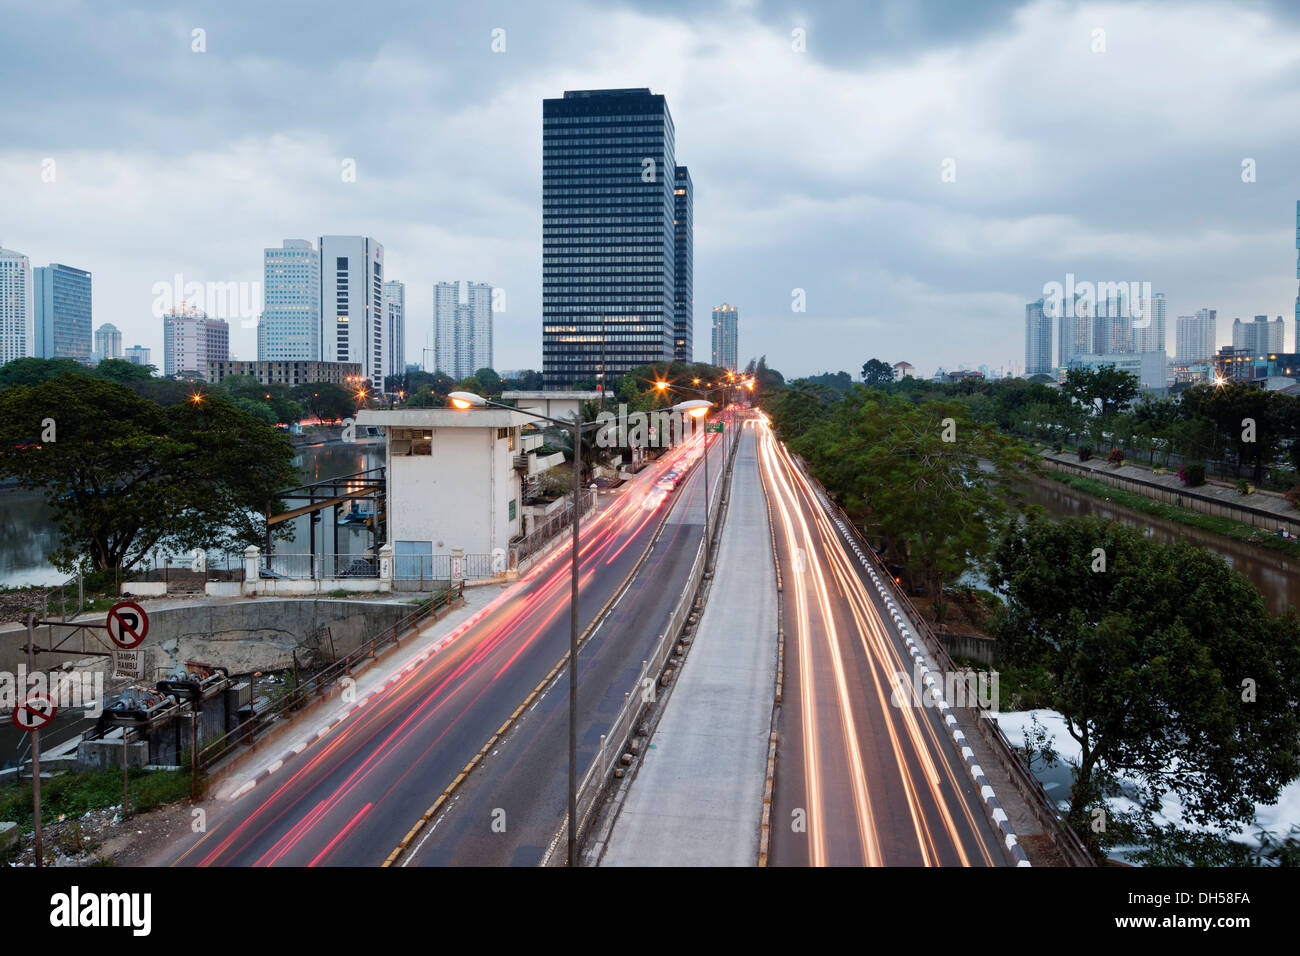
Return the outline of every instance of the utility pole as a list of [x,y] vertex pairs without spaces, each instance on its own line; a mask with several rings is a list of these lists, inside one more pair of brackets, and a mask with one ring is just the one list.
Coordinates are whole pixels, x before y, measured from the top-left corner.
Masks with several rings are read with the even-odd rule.
[[[32,779],[35,863],[37,867],[43,867],[43,835],[41,813],[39,742],[39,729],[34,726],[31,732],[32,748]],[[27,615],[28,659],[28,680],[34,672],[34,613],[29,611]],[[22,690],[26,697],[26,687]]]

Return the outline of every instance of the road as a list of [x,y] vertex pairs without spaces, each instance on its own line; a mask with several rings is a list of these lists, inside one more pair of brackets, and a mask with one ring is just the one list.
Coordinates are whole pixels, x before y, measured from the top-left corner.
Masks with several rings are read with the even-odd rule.
[[910,688],[914,681],[912,660],[859,559],[820,504],[811,485],[765,423],[760,426],[760,461],[771,510],[782,577],[786,663],[773,803],[771,865],[854,866],[1007,865],[999,837],[986,816],[976,788],[936,709],[922,706]]
[[[567,545],[495,601],[485,616],[444,650],[424,661],[274,774],[236,800],[208,806],[207,831],[170,847],[158,862],[182,865],[269,866],[380,865],[422,814],[556,666],[567,650],[569,635],[569,550]],[[698,547],[699,521],[691,518],[703,489],[699,468],[668,498],[652,489],[655,476],[696,451],[699,439],[676,448],[639,476],[583,530],[580,548],[580,619],[584,628],[625,583],[665,518],[664,533],[617,615],[622,627],[608,627],[580,653],[580,704],[588,722],[580,743],[580,761],[589,761],[600,734],[594,723],[614,693],[621,703],[621,678],[640,664],[635,650],[655,626],[659,598],[654,589],[684,575],[682,554]],[[532,732],[567,719],[567,680],[561,680],[542,697],[523,727]],[[555,774],[563,778],[566,768],[565,757],[539,767],[533,797],[551,799]],[[468,839],[465,853],[439,852],[440,843],[426,849],[422,861],[484,863]],[[493,862],[536,862],[537,839],[493,856]]]

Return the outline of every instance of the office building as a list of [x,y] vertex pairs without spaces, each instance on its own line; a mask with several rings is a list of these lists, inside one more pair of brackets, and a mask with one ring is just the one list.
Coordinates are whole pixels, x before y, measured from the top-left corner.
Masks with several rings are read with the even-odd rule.
[[321,289],[321,354],[321,361],[358,363],[362,366],[364,376],[375,392],[382,393],[386,373],[385,320],[383,307],[384,259],[383,246],[373,238],[357,236],[325,236],[319,238]]
[[146,367],[152,365],[151,356],[151,348],[136,345],[124,350],[123,355],[124,359],[134,364]]
[[35,355],[42,358],[69,358],[89,365],[92,349],[91,288],[91,272],[60,264],[33,268],[33,311],[35,327]]
[[1232,330],[1232,348],[1239,351],[1248,352],[1271,353],[1281,352],[1284,346],[1284,321],[1280,315],[1275,321],[1270,321],[1266,315],[1255,315],[1253,322],[1243,322],[1239,317],[1234,319]]
[[1212,309],[1202,309],[1192,316],[1179,316],[1176,321],[1175,365],[1186,366],[1209,361],[1213,357],[1216,345],[1217,323],[1217,311]]
[[733,371],[739,371],[738,360],[738,309],[725,303],[713,309],[711,363],[716,366]]
[[1102,353],[1079,356],[1071,362],[1071,366],[1094,370],[1102,366],[1113,365],[1118,371],[1127,372],[1137,377],[1143,390],[1164,390],[1167,386],[1167,354],[1162,350],[1143,352]]
[[405,350],[405,287],[403,282],[396,280],[389,280],[383,284],[387,355],[385,366],[387,376],[402,375],[406,367]]
[[257,355],[259,360],[319,360],[321,356],[321,254],[308,240],[286,239],[279,248],[264,248],[263,311],[257,328]]
[[344,363],[298,360],[246,361],[225,360],[208,362],[205,371],[206,382],[216,384],[233,375],[253,377],[262,385],[284,385],[290,387],[307,384],[325,383],[357,387],[364,381],[362,366],[358,363]]
[[170,310],[164,316],[164,359],[163,374],[167,377],[205,378],[208,362],[229,360],[229,326],[225,320],[209,316],[201,310],[183,304]]
[[674,126],[665,98],[645,88],[568,91],[562,97],[543,100],[543,374],[546,389],[564,389],[588,380],[614,379],[637,366],[671,361],[675,353],[676,311],[676,263]]
[[1025,306],[1025,376],[1031,376],[1037,374],[1053,374],[1052,357],[1052,323],[1044,308],[1044,299],[1040,299]]
[[1167,351],[1166,310],[1166,298],[1164,293],[1156,293],[1149,298],[1140,298],[1137,303],[1138,315],[1132,318],[1129,324],[1132,350],[1138,352]]
[[32,271],[29,258],[23,254],[0,247],[0,366],[17,358],[34,356],[36,352]]
[[94,332],[94,352],[100,360],[111,359],[123,359],[122,333],[111,323],[104,323]]
[[693,187],[687,166],[677,166],[674,193],[675,266],[674,271],[674,360],[688,362],[693,360]]
[[486,283],[464,282],[465,302],[461,301],[462,282],[438,282],[434,288],[434,315],[433,319],[435,370],[443,372],[458,380],[471,376],[480,369],[493,367],[493,287]]

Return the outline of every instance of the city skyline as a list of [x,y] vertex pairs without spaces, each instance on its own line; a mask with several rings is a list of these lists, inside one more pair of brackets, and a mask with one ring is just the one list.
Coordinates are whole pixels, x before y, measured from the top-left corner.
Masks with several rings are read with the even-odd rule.
[[[206,53],[190,52],[191,24],[170,16],[142,17],[136,26],[90,9],[76,31],[54,30],[36,8],[11,12],[5,46],[18,104],[4,115],[0,173],[7,215],[4,243],[38,262],[73,262],[95,274],[94,315],[119,326],[127,340],[161,347],[160,329],[144,327],[151,285],[179,271],[199,281],[258,281],[258,250],[313,228],[381,237],[390,253],[389,271],[408,280],[410,314],[430,315],[432,274],[489,276],[509,294],[509,309],[497,315],[499,364],[509,368],[540,368],[540,100],[562,89],[647,86],[668,96],[694,181],[706,184],[696,204],[695,322],[707,321],[708,304],[730,296],[746,304],[746,351],[795,376],[837,367],[842,349],[866,356],[886,336],[893,354],[927,365],[1002,364],[1023,352],[1018,315],[1049,276],[1141,277],[1167,292],[1172,316],[1212,307],[1222,315],[1295,314],[1294,132],[1276,118],[1291,113],[1284,78],[1300,33],[1294,14],[1279,6],[1260,6],[1244,16],[1191,4],[1117,9],[1037,3],[1002,5],[933,23],[892,24],[886,10],[798,14],[791,6],[688,14],[632,3],[585,27],[580,3],[556,19],[521,6],[505,8],[506,53],[492,53],[489,23],[467,11],[449,11],[438,29],[459,39],[454,56],[433,65],[415,40],[422,18],[415,12],[409,40],[371,24],[341,29],[336,15],[324,13],[306,37],[274,28],[292,14],[273,10],[257,21],[210,20]],[[99,75],[87,115],[30,121],[40,97],[82,91],[91,68]],[[91,36],[155,63],[148,85],[102,65]],[[328,110],[297,98],[286,120],[278,76],[314,81]],[[994,108],[1029,57],[1038,77],[1013,114]],[[1223,116],[1213,150],[1190,150],[1202,109]],[[1092,134],[1115,125],[1141,125],[1149,149],[1136,157],[1123,139]],[[39,90],[24,79],[56,53],[71,69]],[[341,67],[319,71],[320,38],[347,35]],[[1217,44],[1230,25],[1260,53],[1246,62]],[[243,359],[255,356],[255,330],[232,320],[232,350]],[[1059,152],[1065,115],[1072,135],[1092,143],[1086,161]],[[376,121],[394,132],[380,150],[364,132]],[[791,312],[791,289],[806,290],[807,312]],[[1090,49],[1099,19],[1107,32],[1104,53]],[[211,141],[238,114],[240,136]],[[792,51],[791,30],[806,28],[805,52]],[[209,78],[219,67],[230,83],[214,93]],[[846,115],[879,115],[881,123],[845,123]],[[355,182],[340,178],[348,158],[355,161]],[[42,181],[45,159],[54,161],[55,180]],[[1135,82],[1149,89],[1142,99],[1125,95]],[[741,83],[755,61],[765,76]],[[955,180],[942,179],[946,159],[954,161]],[[1196,117],[1173,106],[1200,103]],[[344,79],[361,72],[364,90]]]

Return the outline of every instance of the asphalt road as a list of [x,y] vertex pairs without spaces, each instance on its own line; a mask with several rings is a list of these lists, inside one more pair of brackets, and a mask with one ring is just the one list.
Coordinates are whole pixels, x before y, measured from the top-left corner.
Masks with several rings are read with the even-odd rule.
[[[569,552],[565,547],[507,592],[485,617],[445,649],[424,661],[274,774],[236,800],[208,805],[206,833],[188,836],[164,852],[160,861],[181,865],[376,865],[382,863],[411,827],[563,657],[569,640]],[[580,704],[585,720],[579,759],[588,763],[598,741],[601,716],[622,697],[624,677],[631,681],[640,663],[639,651],[664,615],[664,591],[685,574],[699,541],[700,469],[666,499],[651,487],[656,476],[692,450],[687,443],[648,468],[582,532],[579,618],[584,628],[621,587],[645,551],[668,507],[673,509],[660,541],[608,626],[602,627],[580,654]],[[481,818],[465,812],[420,854],[420,862],[535,863],[551,814],[556,779],[561,781],[560,814],[563,818],[567,736],[558,756],[543,748],[525,759],[536,775],[503,774],[513,788],[505,812],[507,841],[484,842]],[[558,727],[567,728],[567,681],[561,680],[540,699],[519,730],[551,741]],[[501,761],[488,758],[469,778],[500,769]]]
[[782,576],[786,663],[773,803],[770,865],[856,866],[1007,865],[998,835],[989,823],[975,786],[935,707],[922,706],[914,691],[913,662],[866,572],[822,508],[810,484],[766,426],[762,426],[760,463],[771,506]]

